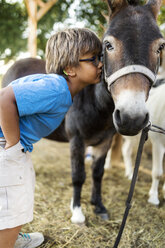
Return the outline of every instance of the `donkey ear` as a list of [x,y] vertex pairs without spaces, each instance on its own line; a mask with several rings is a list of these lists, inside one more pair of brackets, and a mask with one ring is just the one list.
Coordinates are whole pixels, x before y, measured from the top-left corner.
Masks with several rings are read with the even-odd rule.
[[147,4],[147,6],[149,6],[150,7],[153,14],[156,20],[157,17],[161,6],[162,0],[149,0]]
[[109,4],[110,13],[110,17],[111,17],[116,14],[116,13],[120,11],[120,9],[128,5],[127,1],[125,0],[107,0],[108,6]]

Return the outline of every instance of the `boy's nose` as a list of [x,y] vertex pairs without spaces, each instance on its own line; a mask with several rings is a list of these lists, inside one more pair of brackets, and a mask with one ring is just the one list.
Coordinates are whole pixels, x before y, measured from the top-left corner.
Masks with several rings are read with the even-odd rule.
[[98,67],[101,68],[103,65],[102,61],[99,61]]

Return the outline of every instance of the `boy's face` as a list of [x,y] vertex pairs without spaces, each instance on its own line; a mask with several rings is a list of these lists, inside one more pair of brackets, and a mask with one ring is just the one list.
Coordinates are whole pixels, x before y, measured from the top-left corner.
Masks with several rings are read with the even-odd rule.
[[85,55],[81,57],[80,56],[79,62],[79,66],[78,66],[75,68],[77,76],[77,79],[81,82],[85,84],[83,85],[94,84],[99,83],[101,78],[102,67],[103,65],[101,61],[100,60],[99,56],[94,56],[94,55],[90,53]]

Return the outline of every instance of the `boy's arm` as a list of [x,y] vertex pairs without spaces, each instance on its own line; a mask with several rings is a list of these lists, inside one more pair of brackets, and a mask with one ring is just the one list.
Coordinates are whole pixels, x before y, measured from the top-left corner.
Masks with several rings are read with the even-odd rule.
[[3,133],[6,140],[6,145],[5,147],[6,149],[16,144],[20,139],[19,119],[15,96],[13,90],[11,86],[8,86],[0,91],[0,125]]

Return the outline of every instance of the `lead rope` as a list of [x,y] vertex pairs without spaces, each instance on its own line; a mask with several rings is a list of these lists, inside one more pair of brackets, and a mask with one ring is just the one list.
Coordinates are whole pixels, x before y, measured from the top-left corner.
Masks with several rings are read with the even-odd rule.
[[135,186],[138,173],[138,171],[141,159],[142,152],[144,144],[148,137],[148,132],[149,130],[155,132],[162,133],[160,134],[165,134],[165,129],[164,129],[160,127],[155,125],[151,125],[151,122],[149,125],[142,130],[142,132],[138,148],[135,164],[133,176],[130,187],[128,197],[126,203],[126,207],[121,225],[119,231],[119,232],[114,245],[113,248],[117,248],[121,238],[126,222],[129,212],[129,211],[131,208],[131,202]]
[[148,135],[149,127],[149,126],[145,128],[144,128],[142,132],[138,148],[135,164],[133,175],[133,176],[130,187],[128,197],[126,203],[126,207],[122,222],[120,228],[119,232],[114,245],[113,248],[117,248],[119,243],[124,229],[128,214],[129,214],[129,210],[131,209],[131,202],[133,194],[136,181],[141,158],[143,147]]

